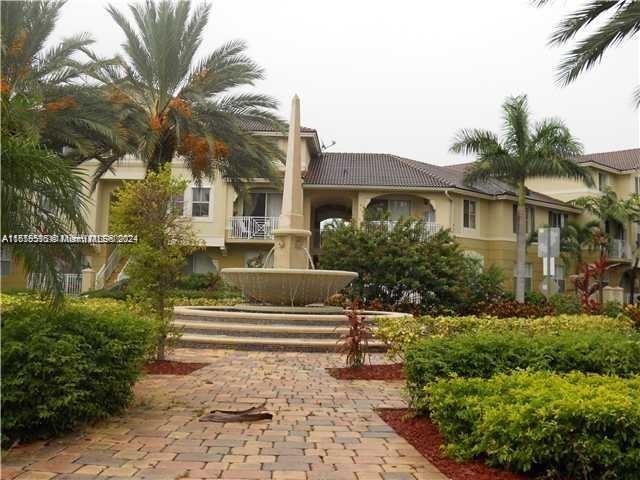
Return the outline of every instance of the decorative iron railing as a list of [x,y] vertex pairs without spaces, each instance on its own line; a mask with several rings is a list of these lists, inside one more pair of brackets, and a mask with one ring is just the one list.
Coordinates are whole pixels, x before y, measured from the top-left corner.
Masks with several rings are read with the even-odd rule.
[[273,240],[273,230],[277,229],[278,225],[278,217],[239,216],[230,217],[229,234],[229,238],[234,239],[238,239]]

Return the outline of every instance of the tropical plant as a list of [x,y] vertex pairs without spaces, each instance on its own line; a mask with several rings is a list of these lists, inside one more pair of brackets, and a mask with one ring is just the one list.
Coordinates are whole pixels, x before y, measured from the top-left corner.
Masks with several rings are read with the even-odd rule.
[[[2,106],[2,217],[1,228],[3,234],[45,234],[58,235],[82,233],[87,229],[83,218],[86,201],[86,187],[73,166],[83,159],[96,157],[116,147],[117,139],[111,134],[108,104],[101,102],[96,90],[79,81],[88,65],[76,58],[92,44],[91,38],[83,34],[65,39],[49,48],[45,48],[65,1],[36,1],[32,2],[2,2],[0,8],[2,29],[0,36],[2,71],[0,78],[0,91]],[[11,254],[19,260],[41,287],[55,294],[56,299],[62,299],[62,284],[57,270],[64,264],[75,266],[79,264],[79,249],[67,244],[46,245],[21,243],[11,247]]]
[[[263,77],[263,71],[246,54],[246,44],[241,41],[232,41],[197,59],[211,7],[206,2],[194,7],[189,0],[178,2],[163,0],[128,5],[134,24],[130,23],[124,13],[112,6],[107,7],[107,11],[125,35],[124,54],[113,63],[108,62],[91,73],[108,92],[109,100],[119,114],[118,128],[125,130],[135,146],[135,153],[146,163],[148,170],[156,171],[164,164],[171,162],[177,154],[182,158],[196,180],[221,174],[239,188],[245,178],[276,178],[272,159],[281,159],[281,151],[271,139],[251,134],[242,124],[251,121],[282,128],[274,112],[277,102],[269,96],[252,93],[236,93],[231,90],[250,85]],[[95,173],[100,177],[114,161],[105,163]]]
[[[16,111],[28,107],[26,116],[15,116],[22,129],[37,132],[40,142],[75,164],[91,158],[106,161],[116,158],[130,147],[126,137],[115,126],[116,121],[115,112],[104,98],[101,87],[84,82],[86,75],[94,69],[106,67],[112,61],[92,62],[89,47],[95,42],[85,33],[71,36],[50,47],[46,47],[66,0],[53,1],[5,2],[1,4],[2,30],[1,34],[2,70],[0,81],[0,90],[8,103],[22,103],[9,111],[14,115]],[[26,106],[22,99],[26,97],[30,101]]]
[[173,310],[173,297],[188,255],[197,250],[201,244],[190,223],[174,205],[174,199],[186,189],[186,181],[172,176],[170,165],[165,165],[157,172],[149,172],[143,181],[126,182],[119,190],[111,212],[112,226],[111,230],[115,234],[126,234],[134,231],[137,236],[137,243],[121,245],[123,252],[129,259],[126,269],[128,277],[128,292],[134,296],[140,306],[145,307],[155,320],[157,333],[156,350],[157,359],[164,360],[167,343],[174,335],[171,325]]
[[576,272],[578,271],[583,263],[584,251],[586,248],[590,249],[596,247],[594,236],[596,229],[599,229],[600,222],[596,220],[592,220],[585,223],[571,220],[564,225],[561,230],[561,236],[560,255],[564,264],[568,266],[573,265]]
[[339,352],[344,353],[346,363],[349,368],[357,368],[363,365],[368,354],[368,341],[371,334],[365,318],[361,313],[362,305],[359,300],[353,300],[346,314],[349,326],[349,331],[340,337],[339,344]]
[[532,125],[526,94],[514,97],[510,97],[502,104],[503,116],[503,137],[501,141],[496,133],[480,129],[463,129],[458,132],[450,149],[454,153],[472,154],[476,156],[476,160],[465,174],[465,183],[470,184],[496,179],[505,182],[514,188],[517,199],[517,253],[516,276],[516,301],[524,302],[525,285],[526,233],[526,199],[527,195],[526,180],[536,177],[551,177],[572,178],[584,181],[588,185],[593,185],[593,180],[587,170],[571,160],[582,153],[582,147],[579,141],[573,137],[568,128],[562,121],[555,119],[545,119]]
[[[583,73],[599,63],[607,50],[627,38],[631,38],[640,31],[640,3],[636,0],[610,0],[606,1],[592,1],[567,16],[557,27],[550,40],[551,45],[561,45],[565,44],[595,24],[599,25],[583,39],[577,41],[573,48],[567,53],[558,69],[558,79],[565,85],[571,83]],[[640,86],[635,91],[636,105],[640,105]],[[547,4],[552,0],[534,0],[538,7]]]

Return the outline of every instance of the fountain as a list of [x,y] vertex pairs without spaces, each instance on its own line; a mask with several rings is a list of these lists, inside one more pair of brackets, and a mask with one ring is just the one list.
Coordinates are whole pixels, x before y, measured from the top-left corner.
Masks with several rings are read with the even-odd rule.
[[[181,344],[200,348],[223,347],[258,349],[334,351],[339,337],[349,332],[343,308],[321,305],[327,298],[345,287],[359,275],[355,272],[315,269],[308,250],[310,231],[304,227],[301,167],[300,105],[298,97],[294,95],[289,133],[282,207],[278,229],[274,231],[274,246],[265,259],[267,266],[273,258],[273,265],[265,268],[226,268],[221,270],[221,275],[225,281],[241,290],[248,303],[231,306],[182,306],[174,308],[174,325],[182,330]],[[363,310],[359,313],[368,321],[380,316],[402,317],[401,313]],[[386,349],[383,343],[370,339],[368,348],[372,351]]]
[[281,215],[278,223],[279,227],[273,232],[275,243],[273,250],[269,256],[273,255],[273,268],[226,268],[221,271],[222,278],[228,283],[240,289],[250,301],[275,305],[302,306],[321,303],[331,295],[346,287],[358,274],[354,272],[331,270],[315,270],[308,251],[309,240],[311,233],[304,225],[301,168],[300,102],[297,95],[293,97],[289,131]]

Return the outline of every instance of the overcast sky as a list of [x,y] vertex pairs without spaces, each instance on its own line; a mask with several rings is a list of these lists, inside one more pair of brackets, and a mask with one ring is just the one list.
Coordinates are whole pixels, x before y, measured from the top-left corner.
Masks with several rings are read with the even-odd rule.
[[[447,164],[467,160],[447,152],[455,131],[463,127],[500,128],[500,105],[507,95],[527,93],[535,117],[555,116],[564,119],[589,152],[640,147],[638,113],[632,106],[632,91],[640,82],[640,40],[628,41],[608,52],[602,64],[568,87],[557,87],[553,76],[563,50],[546,46],[549,35],[563,15],[585,1],[558,0],[551,6],[536,10],[528,0],[384,1],[214,0],[211,21],[205,33],[202,54],[226,41],[238,38],[248,41],[250,56],[266,69],[266,78],[256,88],[279,99],[283,118],[288,116],[291,96],[297,92],[302,100],[302,124],[316,128],[323,142],[337,141],[330,151],[385,152],[435,164]],[[105,56],[119,51],[123,36],[103,8],[108,3],[126,7],[127,1],[70,0],[63,9],[56,38],[83,31],[91,33],[97,41],[96,49]]]

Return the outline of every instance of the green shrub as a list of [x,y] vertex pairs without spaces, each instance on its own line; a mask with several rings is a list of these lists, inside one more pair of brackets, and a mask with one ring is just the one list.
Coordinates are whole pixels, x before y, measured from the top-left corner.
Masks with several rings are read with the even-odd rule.
[[481,313],[485,315],[501,318],[511,318],[516,317],[533,318],[551,315],[556,313],[553,306],[548,303],[521,303],[514,300],[504,300],[497,302],[488,304],[484,308]]
[[393,358],[402,358],[407,347],[429,336],[446,337],[466,333],[489,332],[509,332],[518,331],[530,334],[541,334],[590,329],[633,331],[633,322],[628,318],[613,318],[604,316],[588,315],[558,315],[535,318],[501,318],[470,316],[452,317],[434,317],[430,316],[393,318],[389,317],[380,317],[376,319],[377,327],[374,331],[374,336],[385,343],[388,347],[388,355]]
[[359,225],[352,223],[336,224],[323,230],[323,253],[320,259],[320,268],[328,269],[354,271],[360,275],[343,292],[352,300],[358,299],[366,305],[378,300],[385,309],[425,313],[465,312],[475,301],[501,296],[503,283],[494,281],[498,272],[494,268],[484,276],[476,261],[465,256],[460,245],[447,229],[429,236],[425,235],[424,222],[406,218],[397,222],[390,229],[367,219]]
[[582,307],[580,299],[577,295],[573,294],[558,294],[550,296],[549,302],[554,308],[557,314],[580,314],[582,311]]
[[183,290],[215,290],[219,284],[221,280],[220,276],[216,273],[211,273],[203,274],[193,273],[195,274],[184,275],[180,277],[176,285],[177,288]]
[[482,458],[489,464],[517,471],[573,479],[609,479],[628,480],[637,479],[640,465],[640,378],[624,379],[608,376],[588,375],[576,372],[564,375],[541,372],[517,372],[510,375],[500,374],[489,379],[465,378],[441,380],[426,387],[430,402],[430,415],[444,436],[446,453],[460,461]]
[[27,295],[12,296],[2,295],[2,444],[6,445],[18,440],[24,441],[56,435],[72,429],[81,423],[108,416],[124,408],[132,398],[132,386],[137,379],[149,350],[152,334],[150,322],[133,314],[120,302],[109,300],[69,300],[57,310],[52,310],[49,304]]
[[615,318],[623,314],[624,309],[623,305],[617,302],[610,301],[604,303],[601,308],[601,313],[606,316]]
[[640,372],[640,334],[598,330],[587,330],[531,336],[527,333],[513,332],[466,334],[448,338],[433,338],[422,341],[408,348],[406,352],[405,367],[409,391],[414,404],[421,412],[429,409],[429,398],[425,396],[424,386],[439,379],[454,376],[488,378],[496,374],[521,369],[530,369],[557,372],[582,371],[580,372],[629,376]]

